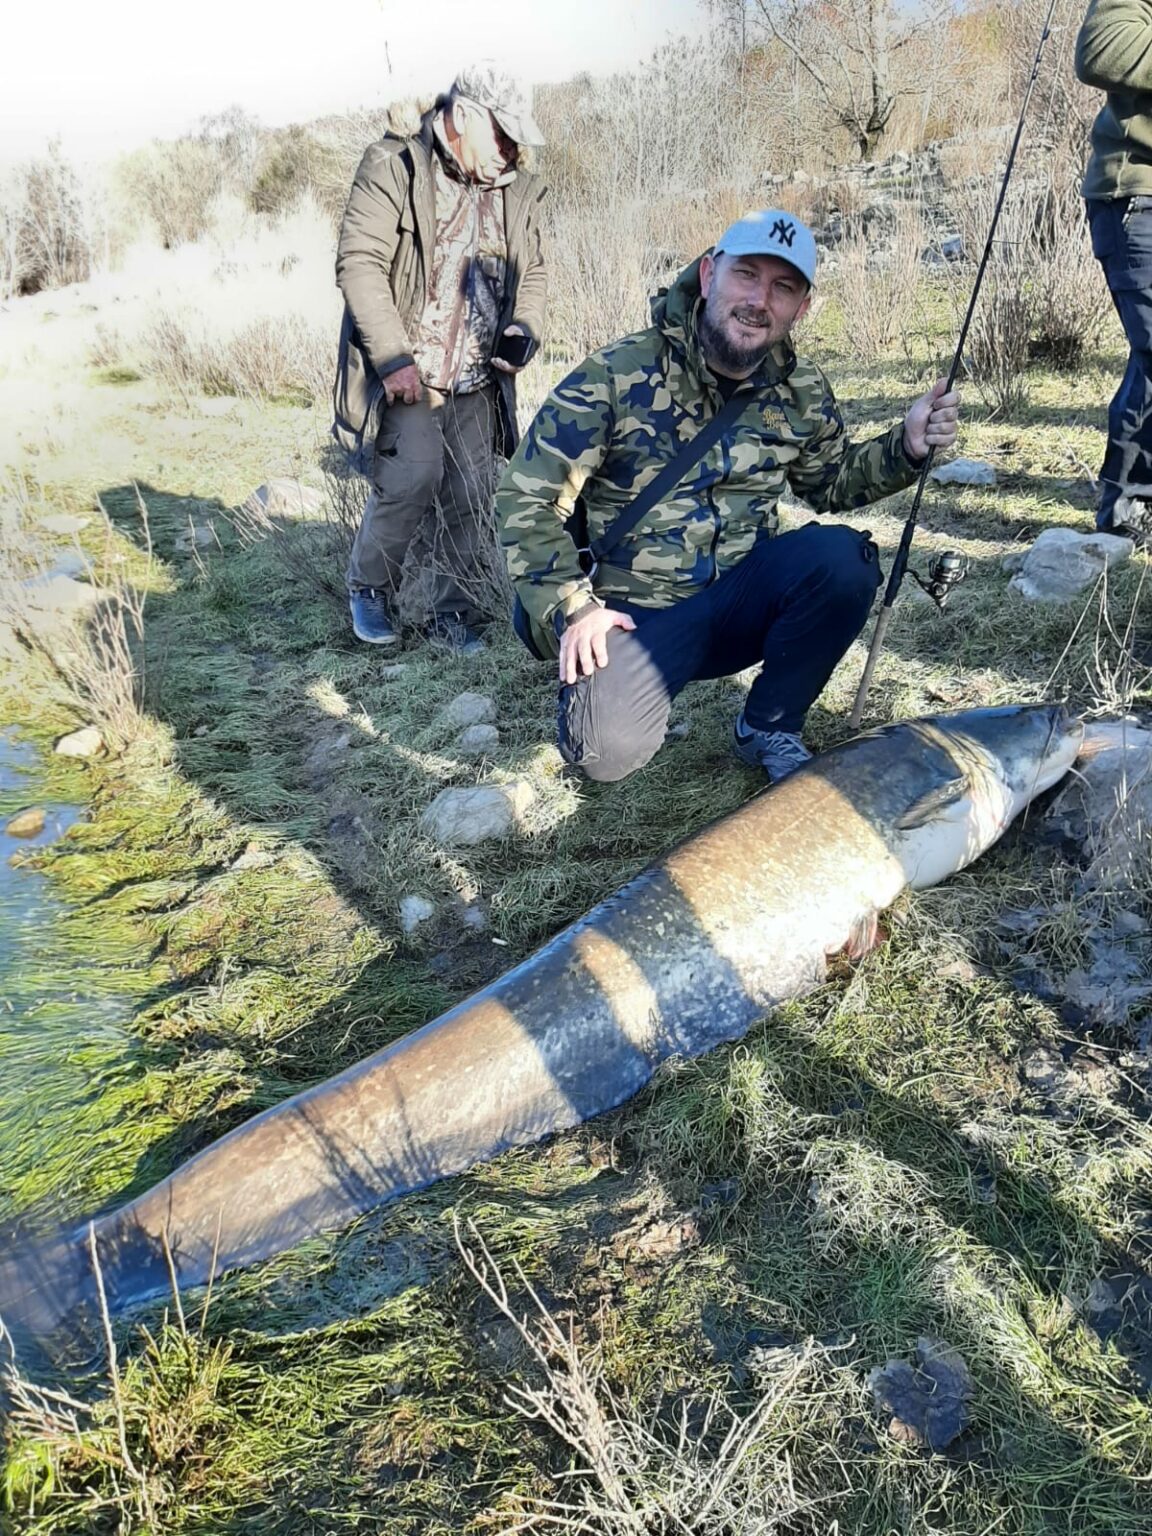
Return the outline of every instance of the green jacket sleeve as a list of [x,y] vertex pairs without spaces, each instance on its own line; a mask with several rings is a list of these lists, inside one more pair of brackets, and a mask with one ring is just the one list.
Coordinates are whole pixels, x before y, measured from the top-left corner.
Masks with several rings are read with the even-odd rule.
[[521,266],[512,323],[520,325],[538,344],[543,338],[546,312],[547,280],[539,217],[539,209],[547,189],[541,185],[533,194],[534,200],[533,217],[527,222],[522,251],[516,253]]
[[381,378],[413,362],[411,345],[395,303],[390,280],[391,266],[396,253],[401,219],[408,200],[407,172],[399,155],[374,144],[366,151],[356,172],[338,239],[336,269],[337,281],[373,368]]
[[1106,91],[1152,91],[1152,0],[1092,0],[1077,38],[1075,61],[1076,74],[1084,84]]
[[542,628],[548,629],[557,610],[568,619],[595,600],[590,580],[581,570],[576,545],[564,525],[586,480],[601,467],[610,445],[615,421],[615,388],[602,354],[594,354],[556,386],[531,424],[504,473],[496,497],[496,513],[510,576],[526,613]]
[[819,513],[857,509],[914,484],[923,461],[912,461],[905,452],[903,421],[878,437],[857,445],[850,442],[837,403],[825,379],[819,410],[819,425],[800,457],[789,467],[788,480],[794,491]]

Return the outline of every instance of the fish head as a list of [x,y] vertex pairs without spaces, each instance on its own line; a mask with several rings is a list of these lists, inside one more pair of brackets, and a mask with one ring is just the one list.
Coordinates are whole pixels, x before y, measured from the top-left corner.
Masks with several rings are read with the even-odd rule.
[[949,717],[939,717],[935,723],[942,732],[955,740],[957,759],[971,777],[974,793],[980,793],[979,777],[988,781],[984,791],[1002,799],[1007,796],[1007,821],[1011,820],[1034,799],[1061,779],[1073,764],[1083,742],[1084,722],[1061,703],[1002,707],[968,711]]
[[896,780],[906,786],[906,802],[893,819],[897,851],[909,883],[915,888],[927,887],[966,866],[996,842],[1020,811],[1065,775],[1080,750],[1084,725],[1061,704],[981,709],[909,722],[918,750],[910,751]]

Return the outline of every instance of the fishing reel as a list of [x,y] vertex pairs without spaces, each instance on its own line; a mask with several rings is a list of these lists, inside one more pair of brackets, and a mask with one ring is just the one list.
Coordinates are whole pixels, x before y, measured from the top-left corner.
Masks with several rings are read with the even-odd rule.
[[968,576],[968,563],[959,551],[947,550],[935,557],[928,570],[926,579],[913,570],[909,572],[941,611],[945,608],[952,590]]

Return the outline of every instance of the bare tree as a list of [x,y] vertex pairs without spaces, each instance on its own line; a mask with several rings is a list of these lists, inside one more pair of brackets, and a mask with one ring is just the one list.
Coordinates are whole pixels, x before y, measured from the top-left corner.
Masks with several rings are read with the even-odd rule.
[[836,123],[848,132],[863,161],[874,158],[900,97],[923,95],[933,87],[921,68],[901,68],[903,55],[915,43],[942,32],[953,9],[951,0],[921,0],[909,5],[896,0],[722,0],[720,5],[744,39],[751,40],[757,35],[780,46],[811,83]]

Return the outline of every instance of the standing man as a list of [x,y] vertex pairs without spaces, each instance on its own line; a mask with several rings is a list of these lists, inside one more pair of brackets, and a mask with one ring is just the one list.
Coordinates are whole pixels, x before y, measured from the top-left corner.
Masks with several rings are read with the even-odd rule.
[[[881,575],[871,537],[844,526],[809,526],[777,537],[777,499],[787,485],[819,512],[860,507],[912,483],[929,448],[948,449],[957,436],[958,397],[939,384],[914,403],[903,422],[869,443],[851,445],[829,385],[817,366],[795,355],[788,334],[809,308],[817,254],[812,232],[790,214],[771,209],[743,217],[652,303],[653,326],[594,353],[553,390],[507,468],[497,496],[498,519],[518,600],[517,631],[538,655],[559,656],[559,748],[592,779],[616,781],[646,764],[663,742],[671,703],[685,684],[763,664],[734,727],[736,753],[778,781],[810,758],[800,736],[806,713],[867,618]],[[709,448],[687,449],[667,489],[622,538],[611,526],[696,434],[729,410],[735,412]],[[578,499],[599,564],[590,572],[566,526]]]
[[515,375],[539,346],[544,321],[545,281],[538,220],[545,187],[517,165],[521,146],[543,143],[524,86],[491,63],[467,68],[407,137],[390,133],[367,150],[355,175],[338,242],[336,276],[346,304],[334,398],[334,435],[373,484],[351,554],[348,579],[354,634],[377,646],[396,643],[395,604],[406,553],[417,531],[439,503],[440,520],[430,636],[466,654],[483,648],[473,627],[480,614],[465,578],[474,571],[494,488],[494,452],[506,456],[516,447]]
[[1092,151],[1083,184],[1094,252],[1100,262],[1130,347],[1127,369],[1109,408],[1107,446],[1101,470],[1096,524],[1099,530],[1125,534],[1144,544],[1152,538],[1152,0],[1091,0],[1076,43],[1076,74],[1082,82],[1106,92],[1106,101],[1092,127]]

